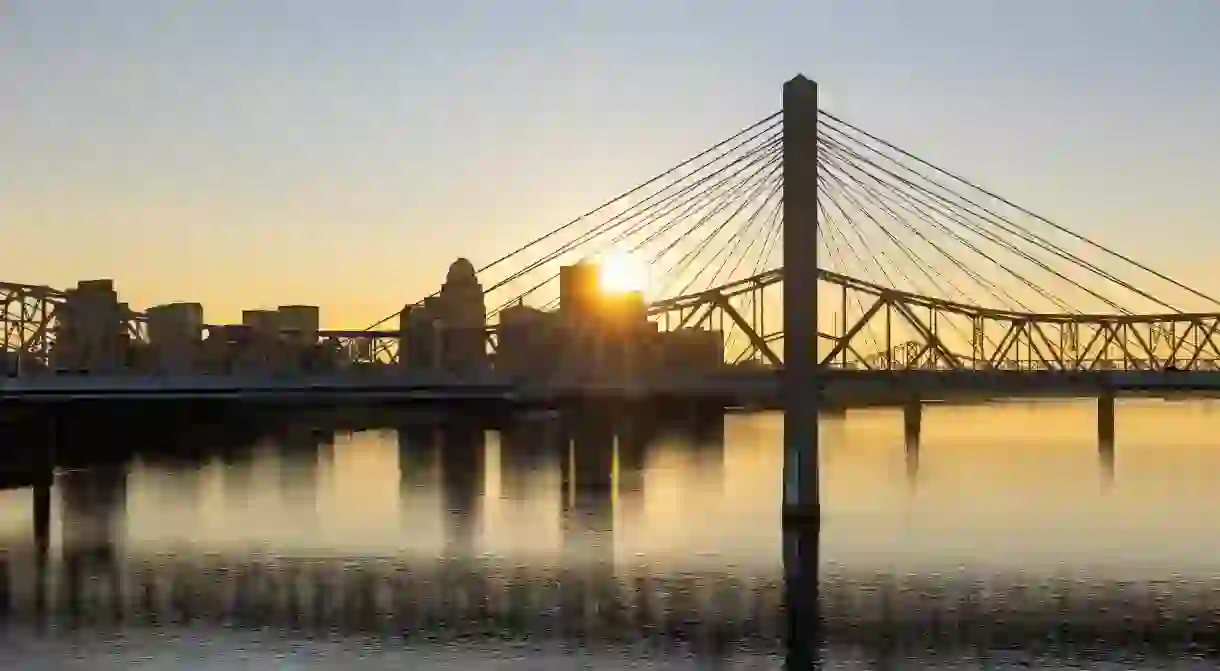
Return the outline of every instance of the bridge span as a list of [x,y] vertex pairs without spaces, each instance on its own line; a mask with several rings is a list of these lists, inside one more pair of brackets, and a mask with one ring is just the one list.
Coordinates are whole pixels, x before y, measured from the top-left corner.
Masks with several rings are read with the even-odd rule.
[[[647,400],[657,398],[676,398],[735,406],[782,409],[781,370],[759,369],[677,375],[639,376],[622,379],[574,379],[522,380],[490,372],[476,376],[433,371],[372,373],[350,372],[283,375],[236,374],[136,376],[132,375],[42,376],[0,379],[0,403],[63,402],[142,400],[237,400],[276,403],[411,402],[452,402],[475,401],[530,405],[551,405],[573,400]],[[907,404],[911,402],[972,402],[1006,398],[1079,397],[1220,392],[1220,371],[1201,370],[1181,371],[1031,371],[925,370],[879,371],[830,369],[822,373],[822,406],[836,409]]]

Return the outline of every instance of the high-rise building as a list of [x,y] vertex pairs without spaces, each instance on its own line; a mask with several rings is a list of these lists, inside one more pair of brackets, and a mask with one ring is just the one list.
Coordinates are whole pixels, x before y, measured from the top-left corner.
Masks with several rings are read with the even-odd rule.
[[555,314],[523,305],[515,305],[501,311],[497,328],[498,344],[496,364],[498,370],[513,377],[538,378],[546,377],[558,369],[560,338],[559,320]]
[[474,266],[466,258],[460,258],[451,264],[438,298],[440,319],[443,365],[446,370],[457,371],[481,370],[487,366],[486,322],[486,311],[484,291],[477,278]]
[[57,326],[56,341],[53,355],[54,367],[58,369],[93,373],[117,371],[123,367],[127,352],[127,321],[129,310],[119,300],[111,279],[80,281],[76,288],[67,290],[63,303],[56,311]]
[[400,316],[400,343],[399,356],[400,364],[411,369],[431,369],[439,366],[439,331],[436,324],[439,318],[434,300],[430,300],[421,305],[407,305]]
[[203,306],[198,303],[173,303],[151,307],[146,310],[148,336],[152,367],[155,371],[169,373],[193,371],[199,363],[203,330]]
[[600,268],[595,264],[582,261],[574,265],[560,267],[560,312],[567,324],[578,323],[597,313],[601,299],[600,280]]

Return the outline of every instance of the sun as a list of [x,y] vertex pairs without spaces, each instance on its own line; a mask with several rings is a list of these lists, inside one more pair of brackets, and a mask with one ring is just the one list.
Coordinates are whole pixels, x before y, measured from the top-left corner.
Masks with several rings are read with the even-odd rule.
[[618,294],[632,292],[643,292],[647,289],[648,279],[647,267],[627,254],[618,252],[605,255],[599,262],[599,286],[602,292],[610,294]]

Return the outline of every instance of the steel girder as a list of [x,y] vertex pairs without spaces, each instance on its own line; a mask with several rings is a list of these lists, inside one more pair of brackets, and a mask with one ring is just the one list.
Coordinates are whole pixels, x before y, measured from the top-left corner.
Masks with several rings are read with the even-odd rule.
[[1220,315],[1200,314],[1130,315],[1059,315],[1007,313],[917,302],[898,292],[880,291],[866,311],[848,328],[845,336],[823,363],[830,365],[843,349],[852,352],[848,367],[885,370],[923,369],[1080,370],[1216,369],[1220,359],[1220,339],[1216,338]]
[[[850,302],[860,307],[858,314],[840,321],[835,333],[819,332],[821,364],[828,366],[880,370],[938,369],[1077,370],[1220,369],[1220,313],[1113,314],[1031,313],[981,307],[892,289],[824,270],[819,273],[824,287],[841,294],[844,315]],[[782,268],[697,293],[655,302],[648,311],[653,316],[677,317],[676,327],[705,327],[719,311],[747,335],[748,345],[737,361],[757,355],[771,366],[783,363],[771,345],[784,337],[777,329],[768,332],[769,321],[740,307],[740,298],[756,294],[784,280]]]
[[49,287],[8,283],[0,283],[0,350],[13,356],[28,357],[43,364],[48,362],[54,339],[54,322],[56,310],[63,300],[63,294]]

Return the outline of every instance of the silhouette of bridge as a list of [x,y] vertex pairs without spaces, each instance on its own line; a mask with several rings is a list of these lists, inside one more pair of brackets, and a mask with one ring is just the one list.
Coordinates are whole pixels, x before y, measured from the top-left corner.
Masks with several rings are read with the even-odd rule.
[[[817,126],[813,133],[801,131],[794,108],[772,114],[557,228],[478,268],[492,324],[507,307],[523,303],[547,309],[557,306],[559,265],[615,253],[627,253],[647,267],[652,279],[647,314],[664,329],[717,329],[723,333],[727,362],[782,367],[793,348],[784,319],[793,311],[808,313],[816,332],[808,346],[821,366],[865,371],[946,370],[1070,371],[1183,369],[1208,372],[1218,368],[1220,311],[1217,300],[1119,252],[1014,203],[912,152],[817,108],[801,110]],[[5,351],[44,358],[54,347],[64,290],[4,282],[0,286],[0,343]],[[364,329],[323,330],[319,336],[340,339],[352,361],[391,363],[398,359],[397,311]],[[130,311],[131,337],[146,339],[146,314]],[[802,214],[814,228],[797,236],[790,217],[802,207]],[[794,279],[808,295],[788,294]]]

